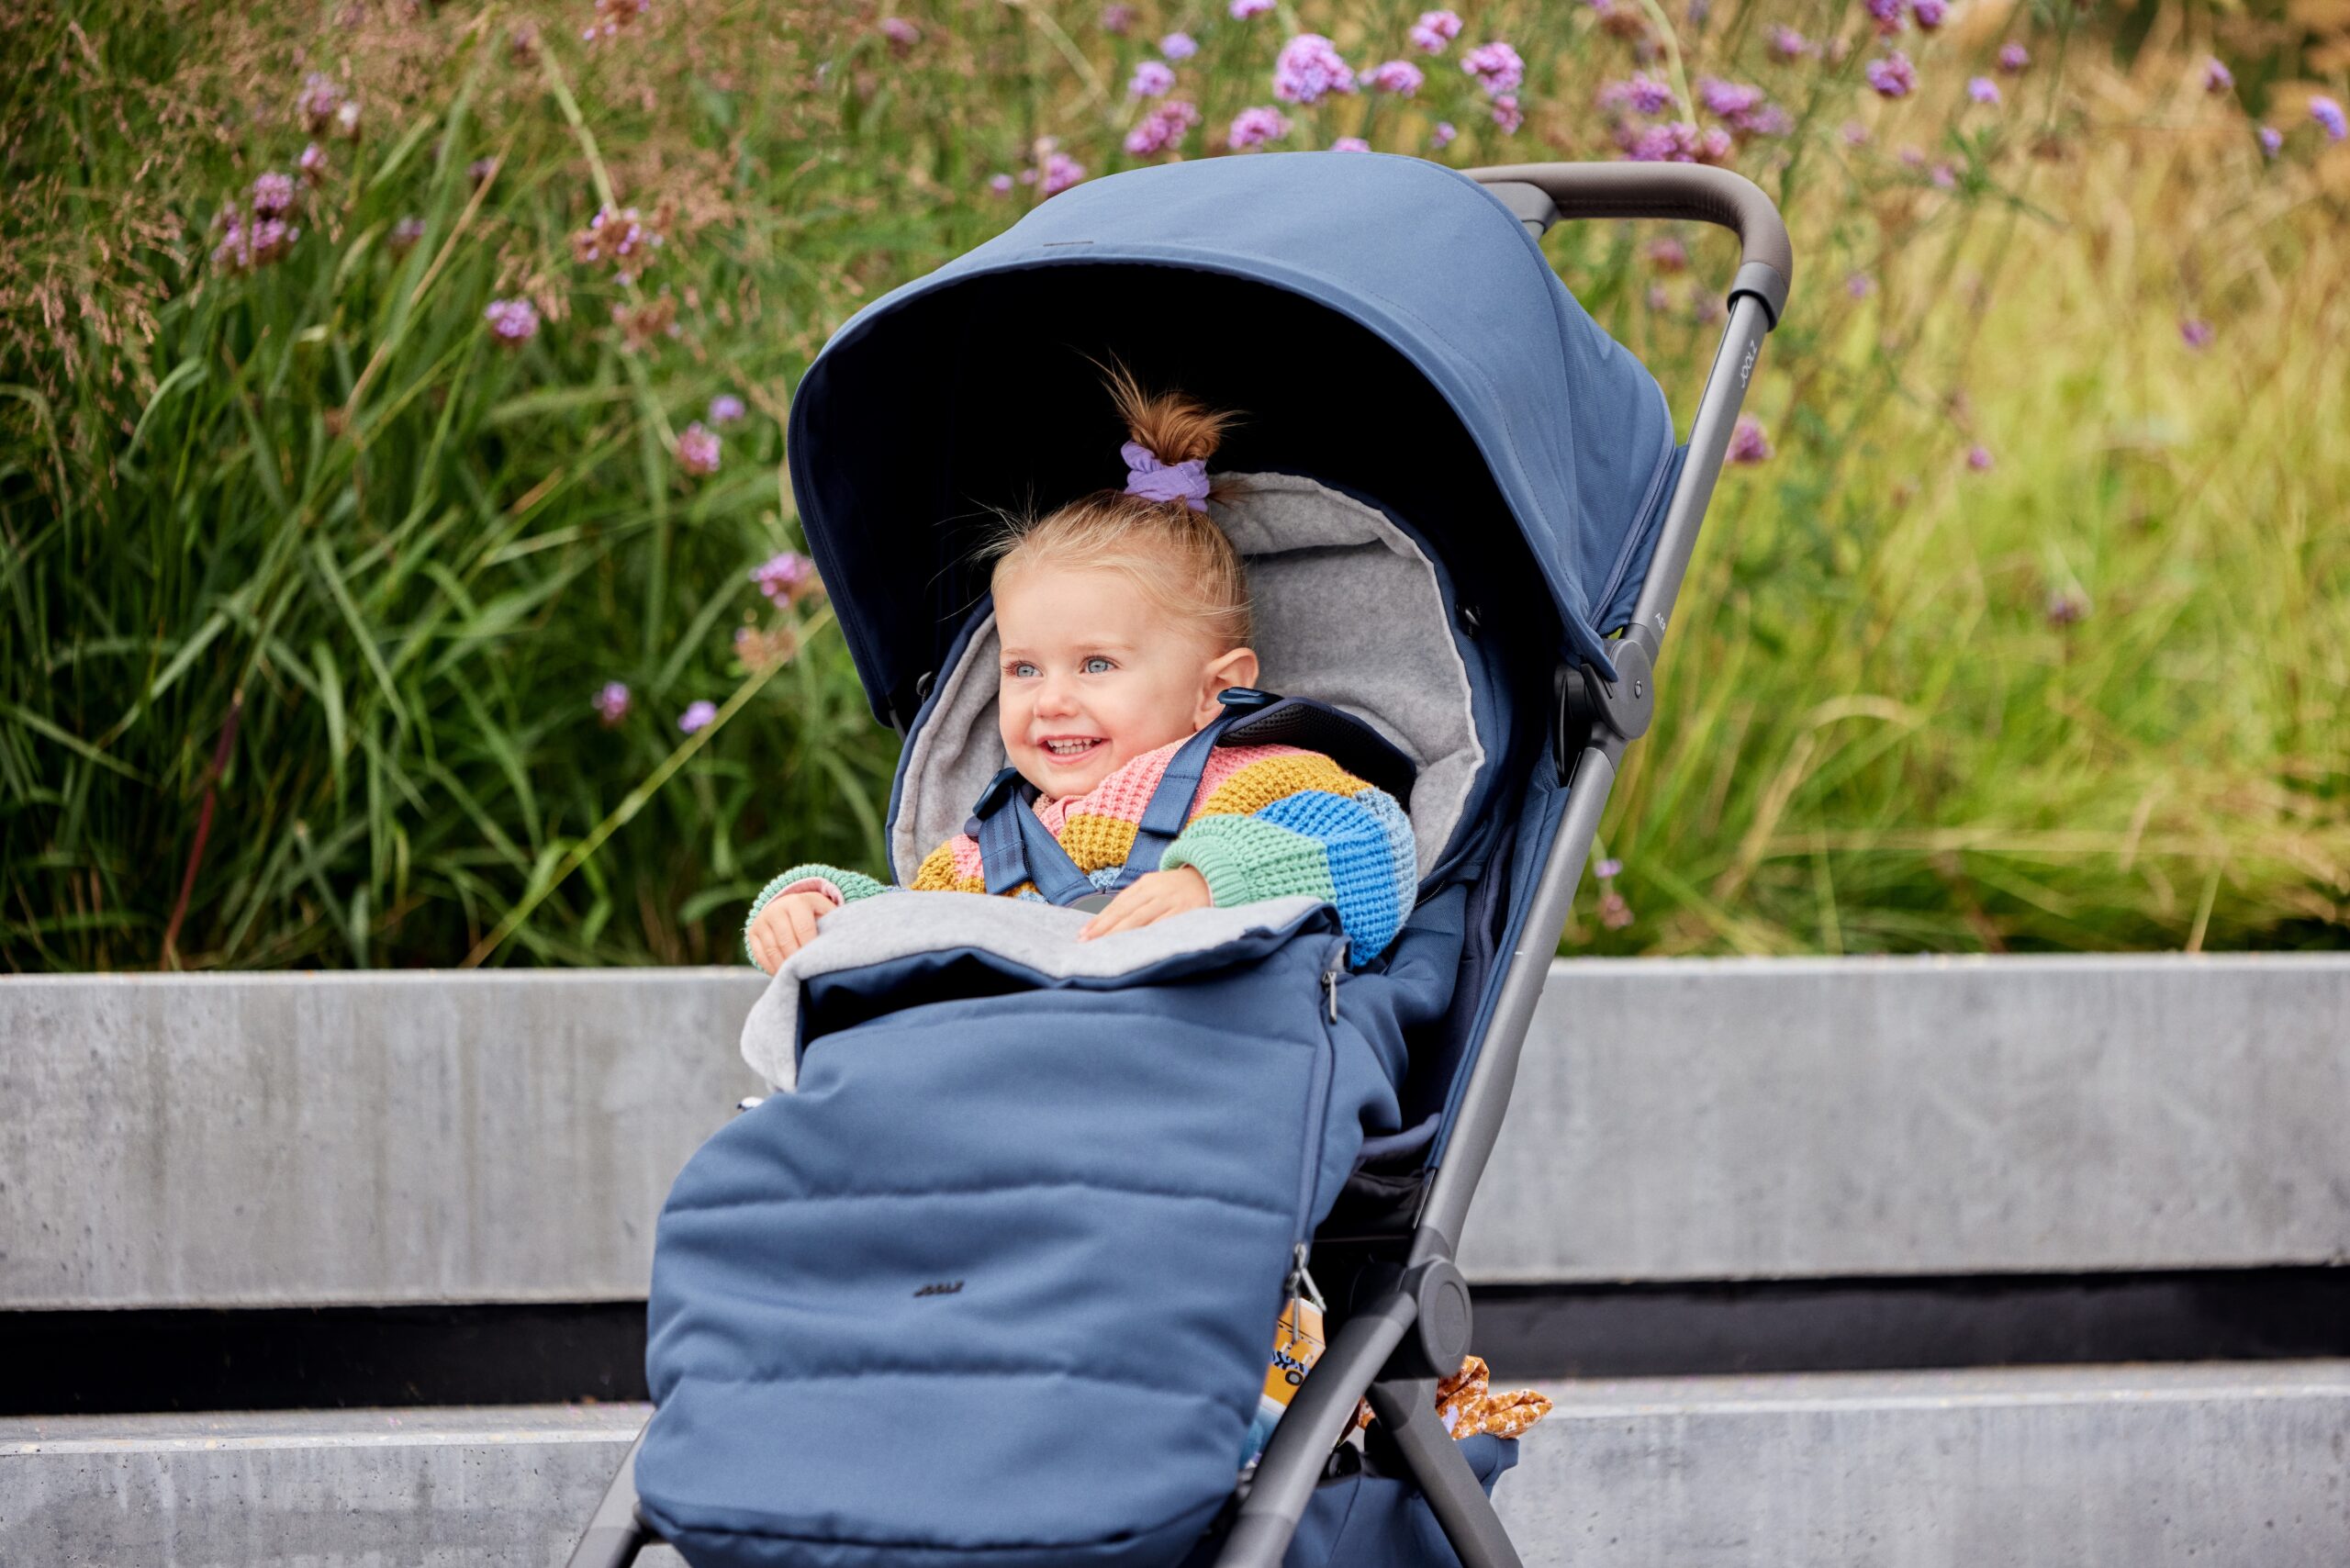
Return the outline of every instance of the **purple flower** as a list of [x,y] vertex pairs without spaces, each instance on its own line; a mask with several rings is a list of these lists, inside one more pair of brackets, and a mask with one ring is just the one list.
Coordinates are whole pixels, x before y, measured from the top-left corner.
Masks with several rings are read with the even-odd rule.
[[1916,75],[1914,67],[1904,52],[1896,50],[1886,57],[1868,62],[1864,73],[1871,87],[1886,98],[1898,98],[1908,95],[1916,87]]
[[2181,319],[2179,326],[2180,337],[2187,347],[2199,352],[2209,346],[2214,336],[2214,330],[2209,322],[2200,319],[2188,318]]
[[1123,4],[1111,4],[1103,6],[1100,15],[1100,24],[1103,30],[1115,36],[1124,36],[1130,30],[1135,19],[1135,12],[1132,6]]
[[1176,75],[1172,68],[1161,61],[1146,59],[1136,65],[1128,84],[1129,95],[1136,98],[1155,97],[1164,95],[1175,85]]
[[1878,33],[1888,37],[1900,32],[1904,22],[1904,15],[1901,0],[1865,0],[1867,10],[1874,21]]
[[342,104],[345,95],[341,84],[324,73],[313,73],[307,76],[297,102],[298,112],[309,132],[314,135],[323,131]]
[[1333,144],[1330,151],[1340,152],[1367,152],[1371,151],[1370,143],[1362,138],[1349,136],[1338,138]]
[[689,735],[698,733],[710,725],[717,716],[717,705],[707,700],[699,700],[688,705],[677,721],[679,731]]
[[1493,40],[1470,50],[1462,59],[1462,70],[1476,79],[1489,95],[1496,97],[1516,92],[1524,80],[1524,63],[1517,52],[1506,41]]
[[1391,60],[1382,63],[1368,73],[1365,79],[1373,89],[1403,96],[1409,96],[1415,94],[1424,83],[1424,74],[1418,67],[1404,60]]
[[248,225],[239,215],[229,215],[222,239],[213,252],[213,263],[231,272],[247,272],[284,258],[299,236],[300,230],[276,218],[256,218]]
[[253,181],[251,195],[251,204],[253,214],[261,218],[281,217],[291,208],[296,195],[294,183],[289,176],[274,172],[267,172]]
[[1231,0],[1228,9],[1229,16],[1235,20],[1245,20],[1272,11],[1275,0]]
[[1625,109],[1643,115],[1659,114],[1673,106],[1673,91],[1667,84],[1644,74],[1637,73],[1628,80],[1605,84],[1597,94],[1597,102],[1602,108]]
[[2311,97],[2308,110],[2312,120],[2319,125],[2331,141],[2340,142],[2350,137],[2350,124],[2346,124],[2344,107],[2339,102],[2328,96],[2320,95]]
[[1602,924],[1612,930],[1621,930],[1634,923],[1636,916],[1619,891],[1611,887],[1603,890],[1597,905],[1597,913]]
[[1285,102],[1310,105],[1331,93],[1353,93],[1356,87],[1355,75],[1326,36],[1306,32],[1289,39],[1278,56],[1274,74],[1274,96]]
[[1757,465],[1774,456],[1774,450],[1761,424],[1751,415],[1740,415],[1736,422],[1728,450],[1728,461],[1736,465]]
[[1812,52],[1813,47],[1802,33],[1789,27],[1778,26],[1774,28],[1771,39],[1771,49],[1782,60],[1791,61],[1803,57]]
[[1490,112],[1491,120],[1505,133],[1514,133],[1522,126],[1523,117],[1517,97],[1512,94],[1502,94],[1494,98]]
[[1874,292],[1874,282],[1864,273],[1856,270],[1848,275],[1845,286],[1848,296],[1855,299],[1865,298]]
[[921,32],[917,25],[906,18],[893,16],[883,18],[878,28],[894,51],[904,53],[920,41]]
[[1180,61],[1191,58],[1197,53],[1199,45],[1187,32],[1178,31],[1168,35],[1160,40],[1159,48],[1162,54],[1168,61]]
[[620,269],[620,280],[625,284],[647,258],[648,252],[664,245],[664,237],[643,221],[638,208],[630,207],[619,210],[600,207],[588,226],[570,237],[576,260],[585,264],[609,261]]
[[1968,96],[1975,103],[1986,105],[1998,105],[2002,100],[2002,94],[1996,81],[1989,77],[1978,75],[1970,79],[1967,84]]
[[1911,0],[1911,15],[1920,30],[1930,32],[1939,28],[1947,17],[1946,0]]
[[1764,94],[1761,88],[1712,77],[1704,77],[1699,80],[1697,96],[1706,110],[1718,118],[1732,119],[1750,113],[1764,102]]
[[2010,41],[2003,46],[1998,54],[1998,62],[2000,70],[2010,74],[2020,74],[2029,66],[2031,57],[2026,46],[2019,41]]
[[707,413],[710,423],[722,426],[741,421],[745,416],[745,407],[740,398],[731,394],[719,394],[711,399]]
[[1013,175],[1007,173],[997,173],[989,178],[988,185],[990,190],[999,196],[1008,196],[1013,191],[1015,185]]
[[1430,144],[1432,149],[1440,150],[1449,145],[1457,135],[1457,128],[1449,121],[1438,121],[1431,130]]
[[1958,182],[1953,167],[1946,162],[1934,164],[1930,174],[1930,179],[1934,185],[1944,190],[1955,189]]
[[1870,132],[1864,124],[1857,120],[1847,120],[1840,129],[1841,139],[1848,146],[1858,147],[1867,144],[1870,140]]
[[687,474],[699,476],[714,474],[720,466],[722,443],[719,436],[699,421],[695,421],[677,436],[677,450],[678,465]]
[[1241,110],[1232,120],[1227,138],[1227,145],[1234,151],[1247,150],[1287,134],[1289,123],[1278,110],[1270,106],[1252,106]]
[[750,578],[771,603],[782,608],[792,604],[820,585],[815,566],[808,556],[793,551],[783,551],[772,556],[750,572]]
[[2233,77],[2228,68],[2215,57],[2207,57],[2204,66],[2203,84],[2206,92],[2215,95],[2228,93],[2233,87]]
[[592,704],[603,724],[609,727],[616,726],[623,721],[632,706],[632,695],[629,688],[621,681],[612,680],[601,687],[592,700]]
[[1202,118],[1196,106],[1186,100],[1169,98],[1156,107],[1131,129],[1124,142],[1126,152],[1137,156],[1152,156],[1178,146],[1191,128]]
[[534,306],[526,298],[493,300],[485,311],[485,318],[489,323],[494,336],[505,346],[516,348],[535,335],[540,326],[540,316]]
[[1637,162],[1718,162],[1727,158],[1732,149],[1731,138],[1718,127],[1701,130],[1692,121],[1662,122],[1638,130],[1619,129],[1616,140],[1628,160]]
[[488,331],[509,348],[518,348],[538,335],[538,307],[524,298],[494,298],[481,316],[488,324]]
[[389,246],[394,255],[403,255],[421,241],[426,231],[425,224],[420,218],[412,216],[401,218],[395,225],[389,237]]
[[650,0],[594,0],[594,21],[581,32],[583,39],[592,44],[600,39],[610,39],[646,13],[650,6]]
[[1994,465],[1995,459],[1987,448],[1978,443],[1970,447],[1966,456],[1966,464],[1970,470],[1976,472],[1988,472]]
[[1620,860],[1613,857],[1599,860],[1593,868],[1594,875],[1604,880],[1613,879],[1622,874],[1623,868]]
[[2044,614],[2048,623],[2053,627],[2061,629],[2075,624],[2087,614],[2087,604],[2077,596],[2065,590],[2054,590],[2050,593],[2045,602]]
[[1646,305],[1652,311],[1662,312],[1670,308],[1671,297],[1669,290],[1662,284],[1651,285],[1646,293]]
[[328,159],[324,151],[316,141],[308,144],[297,161],[297,167],[307,183],[315,186],[323,183],[328,170]]
[[355,141],[359,140],[362,106],[357,99],[348,99],[338,109],[334,117],[334,125],[338,133],[347,140]]
[[468,175],[471,185],[477,188],[487,182],[498,172],[498,159],[494,156],[485,156],[473,161],[468,166]]
[[2257,140],[2266,159],[2274,159],[2280,150],[2284,140],[2281,132],[2270,126],[2261,124],[2256,130]]
[[1458,37],[1462,28],[1462,18],[1451,10],[1434,10],[1421,13],[1408,32],[1408,39],[1414,47],[1427,53],[1441,53],[1450,40]]
[[1645,257],[1657,271],[1667,274],[1676,274],[1687,269],[1688,260],[1686,250],[1680,241],[1668,237],[1659,239],[1650,243],[1645,249]]
[[1085,166],[1065,152],[1056,151],[1046,158],[1041,175],[1041,188],[1044,196],[1050,196],[1069,188],[1085,178],[1087,174]]

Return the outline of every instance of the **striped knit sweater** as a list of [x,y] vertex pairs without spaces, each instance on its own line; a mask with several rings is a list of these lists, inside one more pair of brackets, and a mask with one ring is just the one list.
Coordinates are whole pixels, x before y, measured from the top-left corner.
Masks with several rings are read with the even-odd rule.
[[[1212,753],[1186,826],[1163,857],[1161,870],[1191,866],[1203,876],[1215,906],[1227,906],[1301,893],[1328,901],[1337,913],[1356,968],[1368,963],[1392,942],[1411,907],[1416,884],[1416,847],[1408,822],[1393,797],[1341,769],[1324,755],[1283,745],[1218,747]],[[1102,887],[1113,880],[1131,850],[1138,823],[1180,742],[1134,757],[1085,794],[1030,808],[1055,835],[1078,869]],[[979,844],[960,833],[934,848],[921,864],[912,886],[914,890],[987,891]],[[844,903],[886,890],[883,884],[865,875],[821,865],[802,865],[774,878],[751,907],[750,921],[780,894],[814,890]],[[1040,899],[1032,883],[1024,882],[1012,896]]]

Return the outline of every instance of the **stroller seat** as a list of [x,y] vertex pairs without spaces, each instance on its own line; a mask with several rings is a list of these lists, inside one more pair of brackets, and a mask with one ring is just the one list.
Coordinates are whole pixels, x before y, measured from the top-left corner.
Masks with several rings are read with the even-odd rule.
[[[994,633],[971,548],[990,506],[1097,489],[1118,442],[1090,372],[1104,354],[1248,417],[1225,450],[1244,491],[1216,516],[1248,562],[1266,687],[1333,704],[1408,757],[1418,901],[1385,953],[1352,968],[1333,911],[1306,898],[1192,912],[1080,946],[1073,911],[965,893],[883,893],[843,909],[775,978],[745,1028],[744,1051],[774,1081],[797,1081],[719,1131],[679,1176],[656,1239],[647,1368],[657,1410],[572,1561],[603,1568],[657,1533],[702,1568],[841,1568],[985,1563],[1003,1568],[1515,1564],[1487,1492],[1515,1445],[1451,1439],[1430,1395],[1469,1347],[1470,1300],[1451,1251],[1508,1100],[1516,1057],[1623,747],[1647,726],[1653,659],[1761,339],[1777,319],[1791,263],[1775,211],[1739,177],[1702,167],[1540,165],[1462,175],[1415,159],[1280,154],[1158,165],[1075,186],[970,254],[868,305],[826,345],[794,395],[788,449],[802,521],[878,714],[906,736],[887,823],[897,878],[962,823],[1003,762],[993,719]],[[1558,217],[1648,215],[1723,221],[1746,240],[1722,350],[1684,448],[1655,382],[1565,293],[1534,241]],[[1329,1298],[1332,1337],[1249,1476],[1236,1473],[1278,1314],[1309,1267]],[[873,430],[934,430],[918,460]],[[1376,1422],[1350,1442],[1359,1398]]]

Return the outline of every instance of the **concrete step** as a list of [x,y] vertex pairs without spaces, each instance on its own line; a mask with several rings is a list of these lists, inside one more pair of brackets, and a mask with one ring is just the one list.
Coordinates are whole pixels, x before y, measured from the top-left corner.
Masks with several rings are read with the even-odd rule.
[[[2350,1261],[2350,1143],[2338,1130],[2350,1081],[2350,956],[1964,960],[1568,961],[1554,966],[1507,1124],[1462,1245],[1464,1268],[1486,1282],[1659,1281],[2211,1269]],[[764,981],[745,969],[20,978],[0,981],[0,1308],[622,1300],[644,1294],[655,1215],[677,1169],[754,1082],[735,1054],[740,1022]]]
[[[1791,1562],[1872,1564],[1872,1568],[2147,1568],[2227,1563],[2337,1568],[2350,1541],[2350,1361],[1579,1383],[1546,1385],[1559,1409],[1531,1433],[1497,1496],[1528,1568],[1684,1568]],[[185,1568],[371,1568],[561,1563],[644,1413],[619,1406],[0,1421],[0,1562]]]

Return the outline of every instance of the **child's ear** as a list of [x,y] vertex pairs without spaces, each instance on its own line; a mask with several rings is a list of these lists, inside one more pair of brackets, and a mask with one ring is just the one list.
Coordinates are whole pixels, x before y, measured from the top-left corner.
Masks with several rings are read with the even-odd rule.
[[1201,702],[1195,717],[1195,727],[1202,727],[1214,720],[1220,709],[1219,693],[1231,687],[1253,687],[1258,680],[1259,668],[1258,656],[1252,649],[1244,646],[1231,650],[1210,662],[1204,670]]

